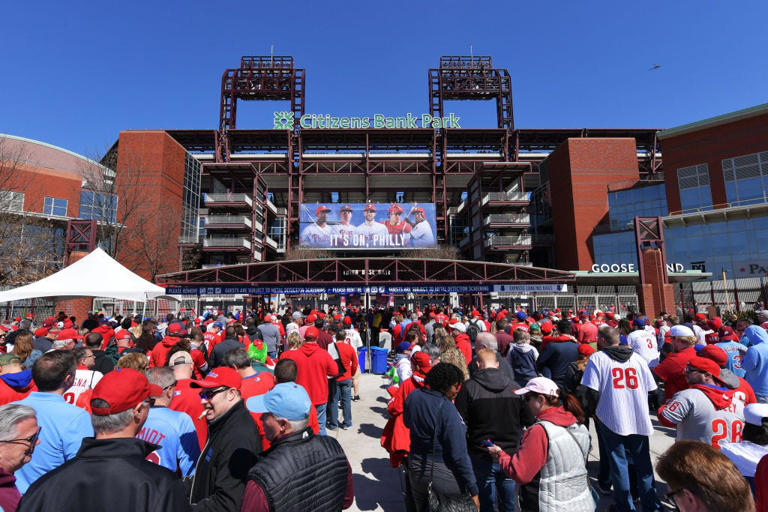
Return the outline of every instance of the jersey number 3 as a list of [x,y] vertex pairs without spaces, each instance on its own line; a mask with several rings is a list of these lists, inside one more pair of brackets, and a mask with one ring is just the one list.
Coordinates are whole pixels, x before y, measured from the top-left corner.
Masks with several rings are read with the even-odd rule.
[[614,389],[624,389],[625,387],[628,389],[637,389],[639,385],[636,368],[626,368],[616,367],[612,369],[613,385]]

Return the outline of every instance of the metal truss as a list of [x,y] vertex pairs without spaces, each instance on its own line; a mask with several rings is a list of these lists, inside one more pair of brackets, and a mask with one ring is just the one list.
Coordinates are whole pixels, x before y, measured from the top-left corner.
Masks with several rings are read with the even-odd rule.
[[65,248],[65,267],[68,263],[68,259],[73,251],[81,251],[89,253],[95,249],[97,242],[97,222],[95,219],[85,220],[72,220],[67,221],[67,226]]
[[268,286],[305,285],[348,286],[415,285],[423,286],[453,284],[553,283],[571,282],[575,280],[575,273],[552,269],[475,261],[397,258],[340,258],[336,259],[280,261],[227,266],[208,269],[185,271],[158,276],[157,282],[170,287],[199,286]]

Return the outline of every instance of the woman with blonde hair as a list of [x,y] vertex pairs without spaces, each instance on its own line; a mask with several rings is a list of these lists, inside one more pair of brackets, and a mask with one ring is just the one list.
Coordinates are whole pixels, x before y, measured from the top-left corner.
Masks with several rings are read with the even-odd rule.
[[298,331],[293,331],[289,333],[286,339],[286,344],[287,350],[295,350],[301,347],[305,343]]
[[140,372],[145,373],[148,367],[149,361],[146,355],[137,352],[133,353],[129,353],[122,356],[117,363],[117,368],[129,368],[134,369]]
[[437,345],[440,349],[441,354],[440,361],[443,362],[452,364],[458,368],[462,373],[465,381],[469,379],[468,364],[463,354],[458,349],[455,341],[453,337],[447,334],[446,330],[442,328],[437,328],[435,331],[435,340]]

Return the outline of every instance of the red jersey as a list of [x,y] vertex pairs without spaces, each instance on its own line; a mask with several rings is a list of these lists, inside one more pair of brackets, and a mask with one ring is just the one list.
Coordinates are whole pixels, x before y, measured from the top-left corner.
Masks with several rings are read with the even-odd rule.
[[665,382],[665,400],[669,400],[678,392],[689,388],[685,375],[685,369],[689,361],[698,355],[693,347],[689,347],[678,353],[670,353],[659,365],[651,370]]
[[178,411],[186,413],[191,417],[196,430],[200,446],[204,448],[207,438],[207,422],[204,416],[200,417],[204,410],[199,394],[199,389],[189,387],[192,379],[182,379],[177,381],[173,397],[169,408]]
[[518,329],[522,330],[526,332],[529,332],[529,324],[526,322],[517,322],[511,325],[510,331],[513,332]]
[[395,235],[403,233],[410,233],[413,227],[408,223],[402,220],[400,223],[393,225],[388,221],[383,224],[386,226],[389,233]]
[[209,355],[215,346],[215,345],[221,342],[222,338],[220,333],[207,332],[203,335],[207,349]]

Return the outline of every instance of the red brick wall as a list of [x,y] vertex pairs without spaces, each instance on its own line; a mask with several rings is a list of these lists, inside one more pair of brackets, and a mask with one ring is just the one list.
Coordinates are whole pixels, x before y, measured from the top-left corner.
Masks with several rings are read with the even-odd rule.
[[719,208],[726,207],[727,200],[722,170],[722,159],[768,150],[768,114],[763,115],[672,137],[661,140],[668,209],[672,213],[681,211],[681,206],[676,169],[707,162],[712,196],[712,204]]
[[9,183],[0,184],[0,189],[25,193],[24,210],[30,212],[43,213],[44,200],[45,196],[68,200],[66,216],[78,218],[82,177],[78,173],[51,169],[35,166],[26,165],[18,167],[11,177]]
[[635,138],[570,138],[548,157],[555,242],[555,260],[557,268],[571,270],[588,270],[594,262],[591,241],[591,237],[595,226],[607,220],[608,210],[608,183],[637,183],[639,176]]
[[[133,271],[149,279],[153,270],[158,274],[178,270],[178,240],[181,222],[185,158],[185,149],[164,131],[123,131],[119,137],[116,186],[121,199],[118,206],[118,217],[126,220],[125,240],[118,254],[118,260]],[[152,269],[152,259],[157,260],[157,253],[162,255],[160,269]],[[146,251],[153,255],[147,258]],[[132,211],[126,215],[126,208]]]

